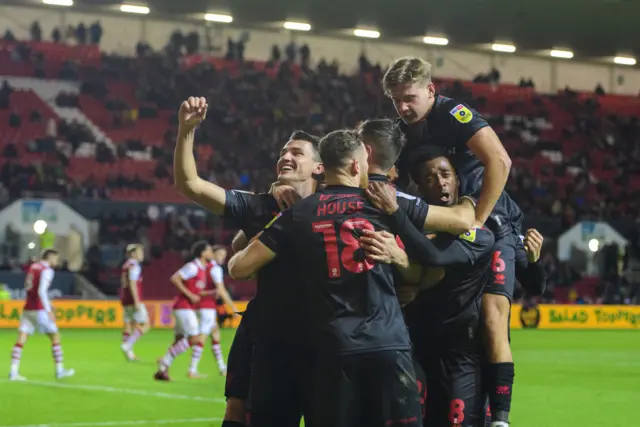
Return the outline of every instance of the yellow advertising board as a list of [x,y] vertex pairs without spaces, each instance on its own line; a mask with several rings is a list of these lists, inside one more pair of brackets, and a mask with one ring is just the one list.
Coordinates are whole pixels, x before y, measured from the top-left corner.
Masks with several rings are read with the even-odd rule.
[[[640,329],[640,306],[598,305],[541,305],[526,307],[517,304],[512,307],[510,323],[512,329],[530,328],[545,329]],[[53,302],[58,327],[63,328],[121,328],[123,323],[123,310],[118,300],[104,301],[80,300],[75,301],[57,300]],[[172,313],[173,301],[145,301],[149,316],[149,322],[152,328],[173,328],[174,324]],[[18,328],[23,305],[23,301],[0,301],[0,328]],[[236,328],[240,319],[227,320],[223,326]],[[246,309],[247,301],[238,301],[234,303],[240,312]]]
[[[57,323],[60,328],[121,328],[123,324],[123,311],[119,301],[114,300],[104,301],[82,300],[73,301],[55,300],[53,302]],[[173,328],[174,324],[172,313],[173,301],[145,301],[149,316],[149,324],[155,328]],[[24,301],[0,301],[0,328],[15,328],[19,326],[22,309],[24,305]],[[239,311],[244,311],[247,301],[237,301],[235,304]],[[224,325],[236,327],[240,319],[231,320]]]
[[524,308],[518,304],[512,307],[510,324],[512,329],[526,328],[549,329],[640,329],[640,306],[628,305],[539,305]]

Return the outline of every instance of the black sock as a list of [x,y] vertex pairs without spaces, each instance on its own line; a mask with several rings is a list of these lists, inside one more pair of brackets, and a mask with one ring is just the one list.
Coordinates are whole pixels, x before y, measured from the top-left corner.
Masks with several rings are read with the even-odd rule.
[[487,366],[487,375],[488,393],[491,412],[491,421],[499,421],[508,422],[512,396],[512,392],[514,377],[514,363],[508,362],[506,363],[492,363]]
[[220,427],[246,427],[246,425],[244,422],[232,421],[228,421],[226,420],[222,422],[222,426]]

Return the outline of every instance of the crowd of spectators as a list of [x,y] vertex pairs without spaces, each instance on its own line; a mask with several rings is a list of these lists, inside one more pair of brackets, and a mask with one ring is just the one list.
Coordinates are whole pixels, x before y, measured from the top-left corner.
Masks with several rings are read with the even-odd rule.
[[[211,145],[214,153],[201,173],[205,178],[223,186],[254,191],[266,191],[274,178],[274,165],[282,144],[294,128],[321,135],[336,128],[353,127],[363,118],[395,116],[392,105],[383,95],[379,84],[383,71],[379,65],[371,64],[364,55],[360,59],[360,72],[349,75],[342,73],[338,63],[322,60],[311,67],[309,46],[303,45],[274,46],[264,69],[244,59],[244,45],[248,39],[228,40],[226,58],[237,61],[236,72],[216,68],[206,61],[186,69],[178,53],[185,55],[198,51],[200,41],[194,35],[175,33],[163,52],[155,53],[145,43],[138,44],[138,57],[103,56],[101,69],[67,69],[67,77],[81,78],[81,92],[102,101],[113,114],[114,125],[126,127],[130,122],[146,118],[157,118],[162,110],[175,110],[185,98],[192,95],[205,96],[209,103],[208,120],[201,125],[196,135],[196,145]],[[541,172],[513,166],[507,189],[528,215],[560,218],[565,229],[583,218],[620,217],[640,220],[640,199],[626,192],[628,201],[621,205],[607,186],[597,182],[589,173],[593,150],[610,153],[606,167],[618,171],[615,184],[625,188],[632,174],[640,173],[640,125],[637,118],[596,115],[597,100],[580,101],[577,94],[568,89],[553,99],[574,117],[574,124],[562,130],[564,138],[583,137],[589,142],[580,152]],[[51,124],[52,132],[28,144],[28,150],[50,153],[46,162],[20,166],[16,148],[9,143],[2,152],[0,203],[16,198],[26,190],[53,193],[70,198],[109,199],[111,190],[127,188],[150,190],[156,180],[170,180],[176,122],[175,113],[169,120],[162,144],[148,148],[139,140],[117,141],[115,152],[102,141],[96,141],[92,132],[81,124],[63,121]],[[152,176],[114,174],[101,181],[92,175],[78,183],[66,173],[69,160],[84,141],[96,144],[96,160],[107,163],[118,162],[129,151],[149,151],[158,162]],[[540,141],[536,121],[553,121],[540,109],[540,117],[511,118],[504,132],[521,142],[511,156],[529,158],[538,151],[563,141]],[[183,250],[193,241],[201,224],[192,224],[202,219],[170,215],[167,219],[166,246]],[[135,217],[124,221],[104,218],[100,236],[107,241],[132,239],[143,229],[149,227],[148,219]],[[552,257],[546,257],[552,288],[570,286],[577,274]],[[135,82],[139,107],[134,108],[124,100],[109,95],[106,81]],[[486,99],[476,98],[458,82],[439,89],[482,109]],[[567,189],[560,189],[554,181],[541,179],[540,175],[563,176],[570,167],[581,169]],[[102,33],[93,26],[88,30],[74,29],[77,43],[98,43]],[[11,115],[8,125],[17,128],[42,119],[36,111],[25,117]],[[476,81],[494,85],[500,81],[500,71],[493,69],[488,74],[476,76]],[[61,93],[55,101],[60,106],[76,107],[78,103],[77,96]],[[9,96],[11,87],[0,88],[0,109],[11,111]],[[587,191],[595,186],[600,197],[596,203],[587,202]],[[505,125],[506,117],[488,117],[493,124]],[[520,87],[534,87],[534,81],[522,79]],[[37,41],[41,36],[32,27],[32,37]]]

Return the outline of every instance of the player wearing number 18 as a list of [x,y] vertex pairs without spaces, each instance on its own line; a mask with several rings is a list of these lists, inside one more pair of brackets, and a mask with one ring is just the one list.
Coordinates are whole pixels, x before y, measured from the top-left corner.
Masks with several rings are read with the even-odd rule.
[[[229,262],[230,275],[237,278],[248,277],[277,257],[289,260],[289,265],[296,271],[310,318],[311,334],[318,357],[312,388],[312,409],[306,422],[313,426],[349,427],[354,426],[421,426],[421,411],[417,386],[410,353],[410,340],[395,293],[393,266],[378,264],[366,258],[358,240],[363,230],[389,230],[387,216],[372,205],[365,195],[368,168],[366,148],[354,132],[341,130],[330,133],[320,141],[320,154],[325,170],[326,188],[298,202],[279,216],[244,250],[235,255]],[[410,218],[416,227],[423,228],[427,211],[426,206]]]

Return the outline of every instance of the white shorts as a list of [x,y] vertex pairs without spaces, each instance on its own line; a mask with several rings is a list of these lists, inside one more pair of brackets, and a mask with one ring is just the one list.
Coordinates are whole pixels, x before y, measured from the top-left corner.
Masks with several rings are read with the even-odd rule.
[[136,311],[136,307],[134,305],[124,306],[123,314],[125,323],[148,324],[148,313],[145,305],[141,303],[140,309]]
[[36,331],[47,334],[54,334],[58,332],[58,328],[56,324],[45,310],[24,310],[21,316],[19,331],[31,335]]
[[217,325],[217,311],[214,309],[199,309],[198,314],[200,322],[200,334],[205,336],[210,335],[212,331]]
[[199,324],[197,316],[195,311],[191,309],[178,309],[174,310],[175,324],[175,331],[176,335],[181,335],[187,337],[195,336],[199,335]]

